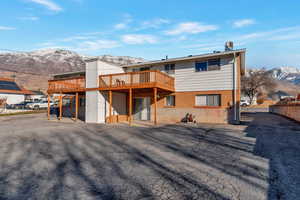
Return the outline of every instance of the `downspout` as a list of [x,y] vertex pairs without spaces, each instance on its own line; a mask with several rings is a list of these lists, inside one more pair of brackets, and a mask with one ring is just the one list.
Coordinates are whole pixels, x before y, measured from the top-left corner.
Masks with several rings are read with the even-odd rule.
[[237,111],[236,98],[237,100],[236,91],[236,54],[234,51],[234,55],[233,70],[233,100],[234,116],[234,123],[237,123]]

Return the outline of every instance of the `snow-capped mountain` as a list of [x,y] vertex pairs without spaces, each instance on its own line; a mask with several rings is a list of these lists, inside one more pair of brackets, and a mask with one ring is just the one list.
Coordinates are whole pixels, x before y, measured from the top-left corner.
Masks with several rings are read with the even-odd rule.
[[[0,53],[0,69],[26,73],[43,74],[47,75],[52,74],[67,72],[78,71],[83,70],[85,66],[84,60],[91,57],[89,56],[80,55],[75,52],[67,50],[57,49],[45,49],[36,51],[28,52],[24,52],[4,53]],[[145,60],[141,58],[137,58],[126,56],[119,56],[103,55],[98,58],[103,61],[121,65],[140,62]]]
[[[28,89],[36,90],[40,89],[45,91],[47,88],[48,80],[51,74],[55,74],[67,72],[81,71],[85,69],[85,64],[84,60],[92,57],[90,56],[81,55],[75,52],[67,50],[57,49],[45,49],[29,52],[0,52],[0,76],[9,77],[16,77],[16,81]],[[104,55],[99,57],[99,59],[105,62],[114,63],[112,64],[122,65],[140,62],[145,60],[141,58],[137,58],[126,56],[118,56]]]
[[274,68],[269,71],[271,71],[274,78],[278,80],[285,81],[292,83],[296,85],[300,85],[300,69],[295,67],[280,67],[278,68]]

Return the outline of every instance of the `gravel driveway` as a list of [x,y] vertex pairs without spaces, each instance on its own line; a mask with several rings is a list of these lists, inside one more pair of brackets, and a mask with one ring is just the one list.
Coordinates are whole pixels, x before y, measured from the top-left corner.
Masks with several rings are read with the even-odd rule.
[[87,125],[83,123],[73,123],[53,122],[45,120],[45,116],[40,114],[23,116],[0,117],[0,199],[128,199],[132,200],[137,199],[245,199],[296,199],[300,194],[297,187],[299,183],[300,160],[299,155],[300,142],[299,125],[280,117],[266,113],[246,114],[248,122],[241,126],[221,125],[208,125],[204,124],[199,126],[169,125],[154,127],[129,127],[125,125]]

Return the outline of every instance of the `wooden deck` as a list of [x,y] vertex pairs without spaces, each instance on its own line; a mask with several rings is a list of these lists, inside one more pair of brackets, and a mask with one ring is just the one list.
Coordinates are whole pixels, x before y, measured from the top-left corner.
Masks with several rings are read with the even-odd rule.
[[128,89],[149,88],[157,88],[173,92],[175,90],[174,85],[174,78],[166,74],[159,71],[143,71],[139,72],[132,72],[115,74],[103,75],[99,76],[99,90],[121,90]]
[[85,81],[85,77],[76,77],[57,80],[48,80],[48,94],[59,93],[69,93],[82,92],[94,90],[100,90],[104,91],[115,90],[121,90],[149,88],[156,88],[164,90],[171,92],[174,92],[174,78],[166,74],[159,71],[144,71],[140,72],[135,72],[101,75],[99,77],[99,88],[86,88]]
[[86,90],[85,83],[85,77],[81,77],[74,77],[65,79],[57,80],[49,80],[48,83],[48,92],[49,94],[54,93],[66,93],[79,92],[83,92]]

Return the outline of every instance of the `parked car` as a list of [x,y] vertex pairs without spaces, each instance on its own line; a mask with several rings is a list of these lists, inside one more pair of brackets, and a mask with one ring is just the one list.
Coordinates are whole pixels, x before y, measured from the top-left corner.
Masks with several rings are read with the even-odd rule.
[[244,106],[242,107],[246,106],[249,106],[250,104],[250,102],[246,100],[241,100],[240,102],[240,106]]
[[[46,109],[48,106],[48,101],[43,100],[38,102],[34,102],[27,104],[27,105],[26,107],[30,109],[38,110],[41,109]],[[54,104],[51,100],[50,102],[50,106],[54,105]]]
[[7,105],[7,108],[10,109],[25,109],[28,104],[33,102],[27,102],[23,101],[23,102],[16,104],[11,104]]

